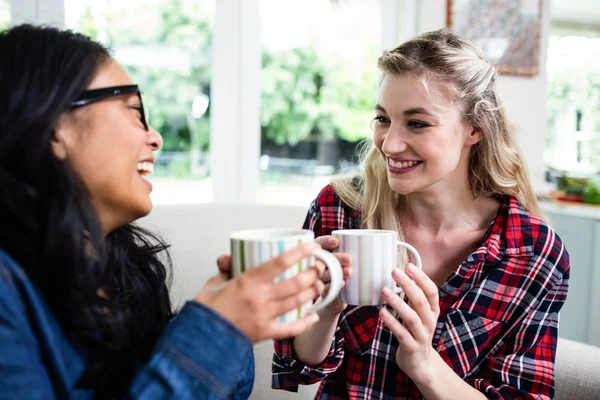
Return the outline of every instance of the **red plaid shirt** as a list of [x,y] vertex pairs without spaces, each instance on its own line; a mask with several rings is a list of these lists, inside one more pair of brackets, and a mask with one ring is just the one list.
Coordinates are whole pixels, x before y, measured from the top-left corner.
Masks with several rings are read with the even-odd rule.
[[[548,225],[526,211],[513,196],[501,196],[499,212],[485,234],[483,244],[463,262],[439,289],[440,314],[432,345],[457,375],[491,399],[552,399],[554,392],[554,366],[558,328],[558,314],[566,298],[569,274],[569,256],[560,239]],[[299,385],[323,381],[317,395],[319,399],[423,399],[422,395],[414,383],[395,363],[398,341],[378,317],[379,306],[348,306],[341,316],[328,356],[321,365],[314,368],[308,367],[294,358],[291,340],[275,341],[272,383],[273,388],[297,391]],[[360,214],[342,202],[331,186],[326,186],[310,207],[304,227],[313,230],[317,236],[327,235],[336,229],[360,228]]]

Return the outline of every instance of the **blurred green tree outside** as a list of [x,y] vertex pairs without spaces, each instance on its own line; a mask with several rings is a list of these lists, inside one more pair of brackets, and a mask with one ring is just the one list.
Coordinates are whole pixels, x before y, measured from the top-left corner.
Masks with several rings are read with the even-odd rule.
[[[190,118],[191,105],[195,97],[202,92],[210,97],[212,20],[200,2],[181,0],[158,0],[149,5],[116,9],[104,16],[104,21],[97,20],[89,8],[78,18],[78,31],[102,42],[115,51],[116,55],[142,89],[145,105],[149,112],[151,125],[162,134],[164,140],[163,151],[190,151],[195,145],[205,152],[210,150],[209,135],[210,107],[203,118],[196,120]],[[263,140],[268,139],[280,144],[294,145],[305,140],[331,140],[340,139],[350,142],[358,142],[371,134],[368,124],[372,118],[377,84],[377,71],[374,67],[378,54],[378,47],[370,48],[364,60],[360,60],[365,66],[360,77],[345,73],[343,62],[324,62],[319,56],[314,41],[302,47],[278,52],[264,50],[262,55],[261,96],[261,134]],[[174,65],[163,60],[173,54],[187,54],[190,62]],[[134,53],[143,55],[136,58],[130,55]],[[152,54],[160,59],[147,59]]]
[[[78,31],[102,42],[116,53],[114,54],[126,68],[142,91],[145,106],[149,113],[149,121],[155,129],[161,133],[164,141],[163,151],[189,151],[193,144],[205,152],[209,147],[209,129],[210,107],[201,119],[195,120],[190,117],[191,108],[195,97],[203,92],[210,97],[210,51],[212,28],[212,23],[199,3],[180,0],[157,1],[150,6],[143,6],[119,9],[106,15],[105,29],[95,20],[89,7],[80,19]],[[119,58],[120,54],[126,55],[127,52],[135,52],[137,59],[133,57]],[[177,57],[184,62],[177,64],[168,58]]]
[[9,27],[11,18],[10,9],[10,0],[0,0],[0,31],[1,31]]

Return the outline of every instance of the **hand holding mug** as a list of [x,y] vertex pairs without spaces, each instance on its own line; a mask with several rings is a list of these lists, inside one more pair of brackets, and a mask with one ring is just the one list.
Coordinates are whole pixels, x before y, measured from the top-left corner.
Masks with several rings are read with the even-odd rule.
[[[352,262],[352,255],[345,253],[338,253],[334,252],[333,254],[337,257],[342,267],[344,281],[342,284],[341,288],[345,287],[345,282],[352,274],[352,270],[351,266]],[[315,242],[321,245],[324,250],[333,251],[339,248],[339,239],[330,235],[324,235],[326,236],[321,236],[315,239]],[[339,315],[348,305],[340,301],[339,296],[320,312],[322,313],[328,313],[332,315]],[[322,280],[325,284],[325,291],[327,292],[329,288],[330,277],[328,271],[325,271]]]
[[[319,319],[315,313],[308,314],[293,322],[285,323],[279,321],[279,317],[295,309],[321,294],[325,288],[320,278],[324,270],[324,264],[317,263],[292,278],[273,284],[273,280],[304,259],[311,256],[320,246],[314,243],[304,243],[289,250],[253,269],[228,281],[226,274],[222,273],[209,281],[205,287],[197,296],[195,300],[211,308],[239,329],[254,343],[271,338],[286,338],[295,336],[308,329]],[[229,258],[220,258],[220,271],[226,271]]]
[[[314,232],[307,230],[264,230],[235,231],[231,236],[231,257],[221,257],[219,265],[222,274],[209,284],[217,292],[228,290],[228,286],[235,286],[237,290],[229,294],[232,298],[224,303],[225,311],[233,314],[230,320],[251,338],[254,342],[269,338],[285,338],[295,336],[309,328],[318,318],[314,313],[325,308],[335,300],[343,283],[343,271],[337,258],[314,242]],[[315,304],[310,301],[323,292],[324,284],[320,279],[326,266],[328,270],[327,280],[330,286],[328,293]],[[234,277],[229,283],[225,283],[229,273]],[[325,263],[314,262],[315,256]],[[242,296],[242,301],[235,298]],[[200,301],[206,301],[204,296]]]

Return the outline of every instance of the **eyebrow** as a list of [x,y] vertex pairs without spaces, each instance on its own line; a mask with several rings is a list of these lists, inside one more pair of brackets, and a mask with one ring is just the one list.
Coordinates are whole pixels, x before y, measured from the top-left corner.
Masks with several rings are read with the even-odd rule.
[[435,115],[424,108],[422,107],[416,107],[405,110],[403,113],[406,116],[410,116],[416,114],[423,114],[435,117]]
[[[413,107],[403,111],[403,115],[408,116],[410,116],[416,114],[423,114],[435,117],[435,115],[426,109],[422,107]],[[387,112],[384,107],[378,104],[376,104],[375,109],[383,112],[387,114]]]

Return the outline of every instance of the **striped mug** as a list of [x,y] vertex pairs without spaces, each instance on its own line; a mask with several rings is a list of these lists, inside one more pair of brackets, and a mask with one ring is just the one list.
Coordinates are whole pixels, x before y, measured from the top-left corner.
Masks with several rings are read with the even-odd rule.
[[[282,253],[295,247],[302,243],[314,241],[314,232],[307,230],[269,229],[259,229],[233,232],[230,236],[232,264],[232,276],[238,276],[251,268],[259,266]],[[338,259],[329,252],[321,249],[315,249],[312,257],[306,258],[292,266],[277,278],[275,282],[294,277],[314,264],[314,257],[319,259],[326,265],[330,272],[331,281],[329,290],[325,297],[320,299],[314,304],[310,301],[299,308],[289,312],[279,318],[279,322],[291,322],[299,320],[308,313],[316,312],[329,304],[337,298],[343,281],[343,271]]]
[[378,305],[386,303],[381,292],[385,286],[398,293],[402,293],[402,289],[398,287],[392,276],[392,271],[398,267],[398,247],[404,248],[412,253],[416,265],[420,270],[422,266],[420,255],[414,247],[407,243],[399,241],[397,231],[384,230],[349,229],[332,231],[332,236],[336,237],[340,242],[338,251],[352,255],[352,276],[346,280],[346,285],[340,292],[339,299],[344,303],[352,305]]

